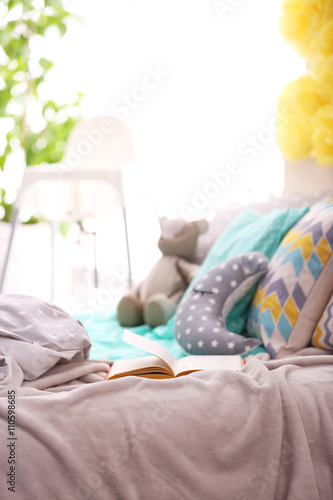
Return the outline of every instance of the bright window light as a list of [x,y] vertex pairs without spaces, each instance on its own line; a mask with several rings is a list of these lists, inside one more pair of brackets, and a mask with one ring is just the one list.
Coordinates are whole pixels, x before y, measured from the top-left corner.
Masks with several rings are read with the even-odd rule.
[[[44,58],[56,62],[38,88],[40,97],[61,103],[74,103],[78,92],[82,92],[81,111],[84,117],[110,114],[124,120],[133,135],[135,150],[135,163],[126,179],[130,205],[141,199],[141,211],[132,210],[133,218],[128,221],[133,247],[133,265],[137,282],[143,279],[159,256],[156,243],[159,235],[156,213],[161,216],[194,218],[210,217],[217,206],[228,201],[248,202],[266,199],[281,192],[283,187],[283,160],[275,142],[275,112],[277,100],[285,84],[305,72],[305,64],[279,34],[278,23],[282,0],[95,0],[63,0],[64,7],[84,21],[71,20],[66,33],[61,39],[56,29],[49,28],[46,38],[37,37],[32,41],[35,58],[29,67],[34,77],[40,73],[39,59]],[[113,244],[115,233],[121,242],[122,221],[119,214],[110,215],[110,238],[114,252],[111,256],[107,242],[103,240],[98,251],[103,272],[125,278],[127,270],[124,261],[124,247]],[[41,120],[37,102],[25,109],[13,99],[6,110],[20,117],[23,113],[37,135],[56,114],[51,105]],[[4,172],[0,172],[0,185],[10,193],[11,187],[17,189],[23,174],[24,156],[21,150],[8,157]],[[13,124],[0,119],[0,136],[8,131]],[[0,46],[0,63],[8,64],[5,55]],[[36,147],[41,152],[46,145],[41,138]],[[60,139],[56,147],[60,152],[66,146]],[[66,119],[65,113],[58,112],[57,118],[60,122]],[[31,216],[31,210],[21,214],[25,221]],[[22,6],[17,6],[10,15],[17,16]],[[13,59],[10,69],[15,70],[18,63]],[[0,17],[7,15],[0,3]],[[14,94],[22,83],[18,77]],[[0,153],[5,148],[0,139]],[[27,229],[38,231],[38,225]],[[70,286],[69,271],[66,277]]]
[[[86,0],[66,0],[65,7],[82,18],[83,23],[72,21],[67,33],[62,39],[51,30],[47,39],[37,47],[38,56],[55,60],[55,66],[43,87],[43,95],[60,102],[70,101],[78,90],[85,93],[82,103],[82,113],[86,116],[113,114],[124,120],[132,131],[135,143],[135,162],[142,171],[146,189],[160,214],[199,216],[226,200],[262,199],[282,190],[283,162],[275,142],[274,121],[276,101],[285,83],[304,72],[304,61],[294,53],[279,34],[278,27],[280,0],[233,1],[225,0],[166,2],[150,0],[116,2],[98,0],[93,5]],[[223,181],[212,186],[215,175],[223,176]],[[195,203],[198,189],[202,193],[201,204]],[[238,166],[231,175],[228,169],[231,163]],[[36,132],[45,126],[36,122]]]
[[195,190],[211,182],[211,173],[222,171],[230,161],[239,163],[238,172],[204,205],[206,210],[227,199],[241,199],[249,194],[256,199],[282,189],[281,175],[283,163],[275,143],[274,120],[276,102],[284,84],[304,72],[304,61],[294,54],[277,31],[281,4],[279,0],[264,0],[232,2],[173,0],[166,2],[149,0],[116,2],[99,0],[92,5],[90,1],[66,1],[67,8],[81,16],[85,24],[74,24],[63,39],[43,50],[51,50],[57,60],[47,89],[53,97],[67,98],[70,93],[79,90],[85,92],[82,104],[83,113],[89,116],[108,113],[116,115],[127,123],[135,137],[136,163],[144,170],[147,189],[159,210],[179,217],[183,206],[192,207]]

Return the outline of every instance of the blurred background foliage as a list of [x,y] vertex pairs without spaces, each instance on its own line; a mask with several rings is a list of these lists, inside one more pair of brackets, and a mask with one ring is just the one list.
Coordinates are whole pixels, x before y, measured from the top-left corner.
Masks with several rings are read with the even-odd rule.
[[[46,92],[42,90],[48,78],[52,78],[53,61],[40,55],[40,48],[46,40],[50,29],[58,31],[60,38],[66,33],[69,21],[77,17],[65,10],[62,0],[2,0],[0,14],[0,119],[6,126],[5,138],[1,137],[0,158],[0,170],[6,169],[6,163],[14,153],[20,153],[26,166],[57,162],[61,161],[68,135],[79,120],[79,106],[82,93],[77,93],[72,103],[59,103],[45,97]],[[3,221],[10,221],[12,205],[6,198],[5,190],[0,185],[0,204],[3,208]],[[32,217],[29,222],[37,222]]]

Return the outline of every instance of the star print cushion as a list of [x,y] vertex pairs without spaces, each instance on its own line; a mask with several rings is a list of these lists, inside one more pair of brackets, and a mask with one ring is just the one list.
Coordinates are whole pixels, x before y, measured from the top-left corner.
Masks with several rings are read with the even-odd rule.
[[[87,333],[82,325],[63,310],[40,299],[22,295],[0,295],[0,344],[2,348],[2,353],[8,361],[13,358],[23,372],[24,380],[34,380],[54,366],[60,360],[73,360],[87,358],[91,344]],[[8,371],[8,362],[0,364],[0,381],[2,385],[8,374],[1,372],[2,368]]]
[[218,355],[225,354],[240,354],[249,352],[262,342],[258,339],[245,337],[227,330],[225,326],[226,318],[237,302],[241,300],[266,272],[269,261],[265,255],[259,252],[251,252],[233,258],[215,266],[207,272],[191,286],[189,292],[178,309],[175,319],[175,326],[174,330],[176,339],[184,351],[190,354]]

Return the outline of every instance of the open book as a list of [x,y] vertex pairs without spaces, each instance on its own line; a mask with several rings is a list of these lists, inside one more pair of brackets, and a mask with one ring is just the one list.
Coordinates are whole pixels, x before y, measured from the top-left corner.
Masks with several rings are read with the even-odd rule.
[[203,355],[187,356],[183,358],[177,359],[165,348],[159,344],[151,340],[136,334],[126,329],[123,336],[124,341],[149,353],[155,356],[146,357],[124,360],[118,360],[113,363],[106,377],[106,380],[114,379],[129,375],[132,375],[149,378],[169,378],[182,376],[195,371],[206,369],[227,369],[239,371],[246,362],[238,355]]

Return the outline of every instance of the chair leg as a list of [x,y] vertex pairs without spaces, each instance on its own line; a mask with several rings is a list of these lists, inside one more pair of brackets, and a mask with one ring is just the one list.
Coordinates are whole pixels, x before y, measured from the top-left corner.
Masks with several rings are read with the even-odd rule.
[[0,293],[2,293],[7,269],[12,245],[17,221],[19,210],[18,208],[14,208],[14,210],[11,222],[11,230],[9,238],[6,252],[2,271],[0,283]]
[[128,283],[130,290],[133,286],[132,277],[131,263],[130,256],[130,252],[129,241],[128,232],[127,215],[125,206],[123,206],[123,214],[125,231],[126,243],[127,256],[128,270]]
[[92,233],[91,233],[93,237],[94,249],[94,283],[96,290],[98,287],[98,280],[97,261],[97,236],[95,232],[94,232]]
[[51,220],[50,224],[51,232],[51,271],[50,300],[52,304],[54,300],[55,290],[54,282],[55,280],[55,222]]

